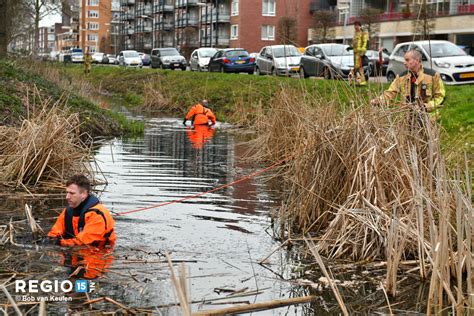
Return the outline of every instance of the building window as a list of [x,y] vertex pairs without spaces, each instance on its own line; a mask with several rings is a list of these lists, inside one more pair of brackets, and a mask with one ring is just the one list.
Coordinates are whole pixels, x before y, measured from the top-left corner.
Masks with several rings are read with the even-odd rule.
[[91,18],[99,18],[99,12],[96,10],[89,10],[88,13],[88,17]]
[[237,16],[239,13],[239,0],[233,0],[232,2],[231,11],[231,15],[233,16]]
[[91,6],[98,6],[99,4],[99,0],[88,0],[88,5]]
[[87,40],[90,41],[97,41],[98,39],[98,38],[97,34],[88,34],[87,36]]
[[274,40],[275,38],[275,26],[271,25],[262,25],[262,30],[261,39],[264,40]]
[[263,16],[275,16],[276,14],[276,0],[263,0],[263,4],[262,13]]
[[99,23],[95,22],[88,22],[87,25],[87,29],[90,30],[98,30],[99,28]]
[[231,40],[239,39],[238,38],[238,25],[231,25],[231,38],[230,36]]

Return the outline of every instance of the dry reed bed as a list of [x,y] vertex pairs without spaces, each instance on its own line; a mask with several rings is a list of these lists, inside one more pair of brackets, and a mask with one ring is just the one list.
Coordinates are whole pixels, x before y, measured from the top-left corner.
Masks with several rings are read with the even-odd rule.
[[[400,260],[416,259],[420,277],[431,280],[427,313],[432,313],[431,306],[449,305],[461,312],[464,305],[473,306],[472,271],[472,235],[474,220],[471,198],[469,173],[448,171],[439,144],[439,128],[431,123],[427,115],[399,107],[395,109],[383,109],[363,105],[363,100],[354,99],[360,106],[342,114],[335,113],[336,104],[324,104],[316,97],[282,90],[267,113],[257,121],[258,138],[255,143],[255,158],[264,161],[288,160],[273,176],[283,179],[283,202],[278,214],[283,228],[280,233],[287,232],[289,238],[312,235],[316,242],[317,250],[327,258],[376,261],[387,261],[385,290],[395,296]],[[471,303],[467,302],[471,292]]]
[[19,127],[0,126],[0,182],[15,187],[29,188],[36,187],[47,188],[62,187],[65,179],[75,173],[82,173],[91,176],[93,171],[90,164],[91,154],[91,148],[83,140],[85,135],[79,135],[80,122],[77,114],[69,114],[64,109],[65,97],[55,102],[51,99],[42,97],[38,91],[34,90],[23,102],[28,111],[27,116]]

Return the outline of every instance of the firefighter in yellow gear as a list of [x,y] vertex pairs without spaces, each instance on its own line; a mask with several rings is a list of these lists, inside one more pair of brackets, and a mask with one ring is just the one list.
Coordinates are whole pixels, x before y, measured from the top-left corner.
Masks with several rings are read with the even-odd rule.
[[87,75],[89,74],[91,70],[92,64],[93,61],[92,56],[88,50],[84,56],[84,61],[83,59],[84,65],[84,74]]
[[444,85],[440,77],[439,73],[436,73],[431,70],[424,70],[421,62],[422,56],[419,51],[414,49],[408,51],[405,55],[405,65],[407,71],[397,76],[388,89],[379,97],[371,100],[371,104],[374,105],[393,103],[397,101],[402,105],[415,106],[420,110],[430,113],[431,119],[436,121],[439,117],[439,110],[443,105],[446,93]]
[[352,46],[354,57],[354,67],[349,75],[349,84],[356,83],[362,85],[367,85],[366,79],[364,73],[363,63],[363,59],[367,50],[368,33],[361,29],[361,23],[358,21],[354,21],[354,35],[352,41]]

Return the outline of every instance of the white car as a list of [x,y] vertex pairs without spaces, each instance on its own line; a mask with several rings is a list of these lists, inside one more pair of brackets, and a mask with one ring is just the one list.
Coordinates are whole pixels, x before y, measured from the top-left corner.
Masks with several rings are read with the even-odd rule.
[[82,63],[83,61],[83,53],[81,52],[72,52],[71,55],[71,62],[76,63]]
[[92,57],[93,63],[102,63],[103,59],[105,54],[104,53],[96,52],[92,54]]
[[387,78],[389,82],[393,81],[395,77],[405,71],[404,60],[404,56],[407,51],[411,49],[416,49],[422,53],[422,64],[424,69],[431,69],[439,74],[446,85],[453,85],[474,83],[474,57],[468,55],[460,48],[451,42],[442,40],[432,40],[430,41],[419,41],[403,43],[398,44],[392,52],[387,70]]
[[292,73],[299,73],[300,68],[301,54],[299,50],[294,45],[272,45],[270,46],[266,46],[262,48],[256,60],[255,73],[260,75],[264,74],[281,75],[289,75]]
[[138,67],[142,68],[143,64],[141,59],[137,51],[133,50],[128,50],[124,51],[121,51],[118,56],[118,62],[120,66],[133,67]]
[[116,64],[116,56],[112,54],[107,54],[108,62],[110,64]]
[[192,71],[207,71],[211,57],[213,57],[217,51],[217,49],[213,48],[199,48],[195,50],[192,52],[189,62],[191,72]]

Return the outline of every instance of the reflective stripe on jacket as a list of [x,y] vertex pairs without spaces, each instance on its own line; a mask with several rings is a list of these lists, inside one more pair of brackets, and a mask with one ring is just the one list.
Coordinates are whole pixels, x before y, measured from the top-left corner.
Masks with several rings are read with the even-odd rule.
[[212,111],[209,109],[200,104],[196,104],[190,109],[185,118],[187,120],[193,120],[193,124],[196,125],[204,124],[208,124],[208,121],[211,120],[212,124],[216,124],[216,118]]

